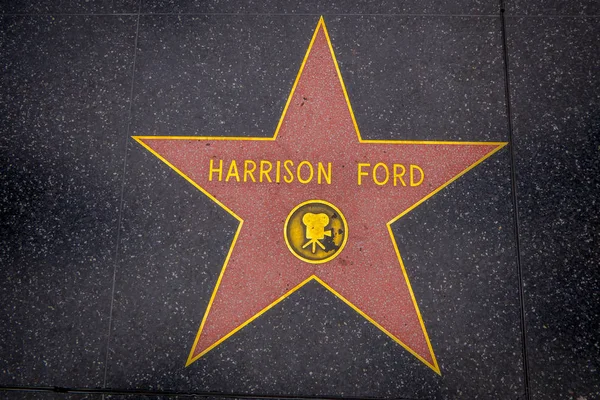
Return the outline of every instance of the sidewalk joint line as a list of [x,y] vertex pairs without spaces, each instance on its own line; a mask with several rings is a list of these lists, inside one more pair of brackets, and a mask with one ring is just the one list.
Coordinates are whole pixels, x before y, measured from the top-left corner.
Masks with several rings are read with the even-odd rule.
[[[55,387],[37,386],[0,386],[0,392],[27,392],[73,394],[121,395],[150,396],[165,396],[169,397],[173,396],[184,397],[205,397],[229,399],[249,399],[256,400],[260,399],[271,400],[281,399],[282,400],[378,400],[384,398],[372,397],[342,396],[336,396],[326,395],[322,396],[312,395],[291,395],[269,394],[233,393],[224,393],[204,391],[171,391],[131,389],[110,389],[88,388],[73,388],[54,386]],[[427,398],[398,397],[394,400],[427,400]]]
[[132,116],[132,108],[134,91],[136,62],[140,20],[141,0],[138,0],[138,9],[136,25],[136,30],[134,42],[134,48],[132,66],[131,84],[130,88],[127,127],[124,142],[123,168],[122,172],[119,211],[117,222],[117,229],[116,244],[113,265],[113,270],[109,316],[108,329],[106,343],[104,365],[103,382],[102,387],[106,388],[110,350],[110,345],[114,304],[114,297],[115,293],[117,268],[119,261],[120,244],[123,213],[125,184],[126,178],[128,148],[130,135]]
[[520,322],[522,347],[522,364],[524,379],[525,399],[530,400],[530,385],[527,348],[527,338],[525,312],[524,292],[519,230],[518,199],[517,192],[515,154],[514,131],[510,90],[509,56],[508,51],[505,10],[505,0],[500,0],[500,13],[502,40],[504,67],[504,74],[506,107],[508,128],[509,153],[510,157],[511,173],[511,186],[513,209],[513,217],[516,253],[516,261],[517,267],[520,310]]

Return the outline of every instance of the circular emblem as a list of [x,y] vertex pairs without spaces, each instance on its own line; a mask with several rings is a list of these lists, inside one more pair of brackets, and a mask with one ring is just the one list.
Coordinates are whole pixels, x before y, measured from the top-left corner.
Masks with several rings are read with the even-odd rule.
[[348,227],[345,218],[339,209],[332,204],[322,200],[309,200],[298,205],[289,213],[284,226],[284,235],[287,246],[294,255],[303,261],[314,264],[325,263],[335,258],[343,249],[347,241]]

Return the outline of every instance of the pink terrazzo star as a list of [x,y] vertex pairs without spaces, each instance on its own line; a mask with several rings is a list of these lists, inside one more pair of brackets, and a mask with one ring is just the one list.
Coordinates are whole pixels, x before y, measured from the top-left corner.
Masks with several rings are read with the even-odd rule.
[[[436,372],[440,371],[394,238],[389,225],[501,148],[505,143],[374,141],[361,139],[335,58],[323,19],[317,27],[280,122],[273,138],[183,137],[135,137],[139,142],[240,220],[240,224],[188,359],[189,365],[311,279],[318,281]],[[348,223],[347,243],[338,256],[322,264],[307,263],[293,255],[286,245],[283,234],[284,222],[291,210],[299,204],[312,199],[324,200],[336,206],[344,215]],[[314,166],[314,177],[306,184],[300,183],[296,168],[302,160]],[[317,180],[318,162],[326,166],[331,162],[331,183]],[[244,181],[244,160],[253,160],[258,168]],[[273,167],[259,182],[260,160],[268,161]],[[292,174],[288,174],[282,166],[285,159],[293,162]],[[307,165],[300,172],[300,178],[308,179],[309,169]],[[231,170],[231,160],[237,160],[238,177]],[[223,162],[221,177],[216,170],[210,171],[210,159],[215,170]],[[410,165],[419,166],[414,170],[412,186],[410,179]],[[400,167],[394,171],[394,164],[403,166],[405,172],[399,179]],[[276,176],[275,165],[280,161],[280,176]],[[283,178],[292,175],[294,180],[288,183]]]

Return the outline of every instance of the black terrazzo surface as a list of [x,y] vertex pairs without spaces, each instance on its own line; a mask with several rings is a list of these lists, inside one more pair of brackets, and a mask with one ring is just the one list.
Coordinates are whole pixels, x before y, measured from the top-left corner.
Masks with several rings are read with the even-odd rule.
[[593,16],[598,17],[600,14],[600,2],[593,0],[575,1],[553,0],[505,0],[505,4],[507,13],[517,15],[542,16]]
[[[165,399],[164,392],[281,396],[431,399],[600,399],[600,201],[600,19],[597,2],[505,1],[506,47],[498,1],[349,2],[119,1],[53,1],[19,2],[0,0],[0,239],[0,399]],[[373,139],[513,141],[505,148],[392,225],[441,370],[440,377],[317,283],[311,282],[192,365],[183,366],[238,224],[233,218],[129,137],[135,135],[272,136],[319,15],[323,13],[363,137]],[[63,390],[101,390],[104,394],[50,392],[55,385]],[[46,392],[1,391],[8,388],[45,388]],[[118,391],[137,390],[139,394],[117,395]]]
[[367,0],[340,0],[328,2],[313,0],[290,1],[270,0],[260,1],[254,0],[243,2],[232,0],[150,0],[146,1],[142,0],[142,13],[216,13],[265,14],[311,14],[315,15],[330,14],[444,14],[456,15],[465,14],[470,15],[493,14],[498,12],[496,0],[460,0],[452,2],[444,2],[432,0],[411,0],[400,2],[389,0],[383,0],[375,2]]
[[536,398],[600,398],[600,245],[600,90],[600,26],[597,19],[539,19],[510,18],[508,22],[509,45],[513,50],[510,62],[517,162],[521,242],[528,342],[532,395]]
[[112,278],[115,260],[131,78],[134,50],[136,19],[132,17],[76,16],[2,16],[1,20],[0,57],[2,67],[0,105],[3,122],[0,126],[0,153],[3,159],[0,174],[0,236],[2,244],[0,251],[0,296],[2,307],[0,330],[0,383],[6,385],[100,386],[102,382],[110,311]]
[[139,0],[96,0],[92,1],[64,0],[42,0],[22,1],[0,0],[0,13],[15,14],[112,14],[137,13],[139,6]]

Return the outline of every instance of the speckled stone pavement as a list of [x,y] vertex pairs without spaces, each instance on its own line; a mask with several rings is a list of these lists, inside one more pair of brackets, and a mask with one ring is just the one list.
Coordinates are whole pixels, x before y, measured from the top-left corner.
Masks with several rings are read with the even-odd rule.
[[[368,1],[70,0],[0,1],[0,399],[112,399],[255,398],[516,399],[600,399],[600,5],[596,0],[566,1],[546,0]],[[309,181],[311,198],[330,198],[348,218],[348,243],[337,257],[309,270],[318,277],[285,292],[304,264],[285,245],[283,220],[274,238],[245,220],[243,226],[266,237],[264,248],[245,251],[237,236],[240,220],[199,188],[207,159],[217,159],[217,143],[230,146],[225,154],[235,159],[316,161],[309,142],[253,152],[220,139],[196,153],[193,147],[152,148],[152,138],[186,137],[271,138],[297,115],[318,125],[358,127],[363,140],[380,143],[406,142],[398,157],[422,165],[425,175],[423,186],[379,186],[385,175],[364,175],[371,187],[352,187],[357,162],[394,164],[394,153],[365,152],[331,133],[319,147],[333,162],[332,194]],[[235,186],[239,204],[263,212],[273,209],[272,226],[300,201],[294,184],[267,187],[265,182],[218,183],[217,201]],[[337,63],[306,66],[336,79],[311,81],[307,104],[287,103],[322,15],[328,31],[328,41],[315,40],[315,54],[327,54],[329,42]],[[360,201],[374,206],[368,217],[398,206],[398,214],[421,198],[426,199],[390,225],[385,243],[356,228],[362,221],[352,209]],[[396,248],[402,256],[391,279],[383,279],[378,268]],[[458,150],[483,143],[496,143],[473,160]],[[298,122],[291,131],[318,140],[322,132]],[[233,285],[223,272],[231,257],[241,267]],[[353,167],[349,180],[336,179],[342,157]],[[430,149],[434,142],[448,153],[406,150],[412,145]],[[221,284],[228,311],[221,314],[216,290]],[[195,342],[205,318],[209,342]],[[349,263],[367,266],[348,279]],[[248,276],[257,271],[265,278],[253,287]],[[409,300],[404,307],[391,300],[399,293]],[[268,291],[281,282],[285,297]],[[351,113],[339,118],[347,96]],[[365,255],[357,240],[373,245]],[[220,340],[244,320],[245,326]]]

